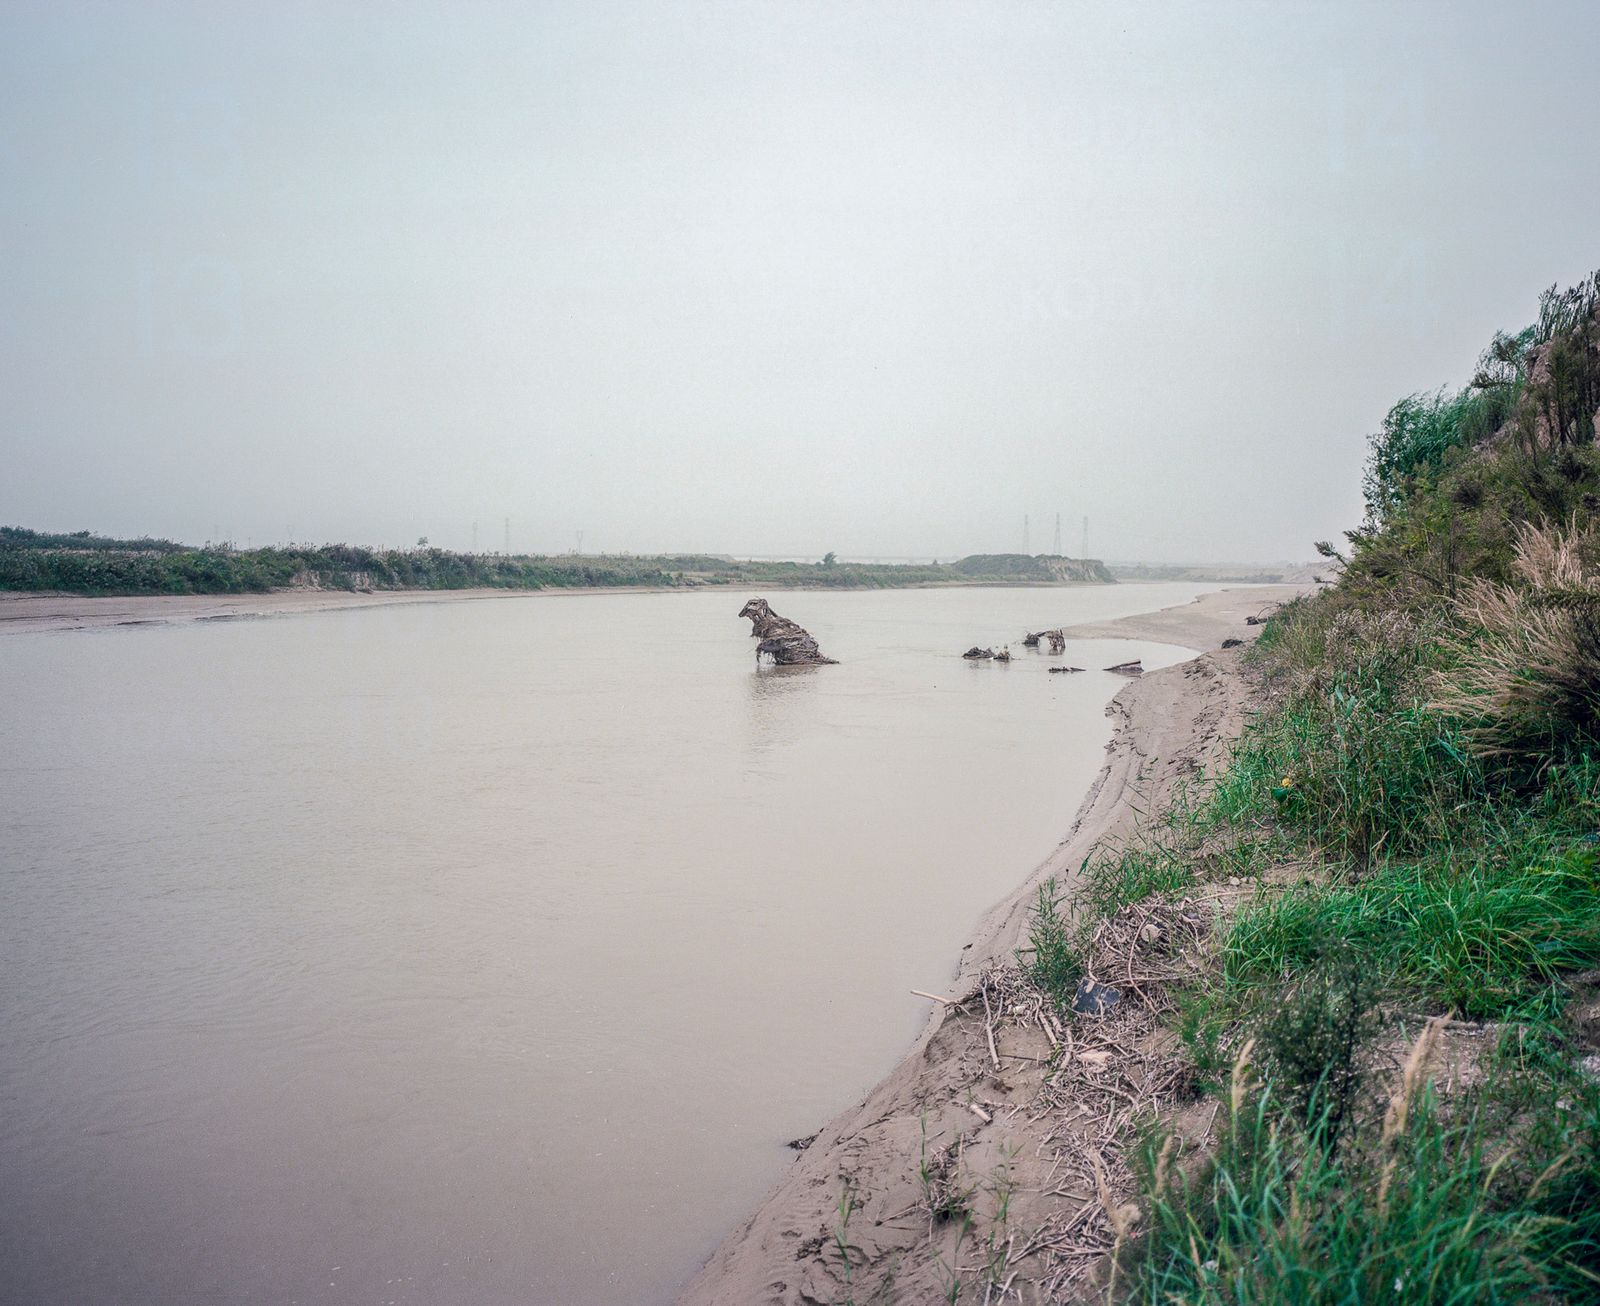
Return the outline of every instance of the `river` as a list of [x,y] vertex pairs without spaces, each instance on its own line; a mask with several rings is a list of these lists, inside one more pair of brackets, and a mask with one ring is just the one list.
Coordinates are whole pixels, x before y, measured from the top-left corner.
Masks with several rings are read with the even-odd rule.
[[[1170,646],[1099,640],[1069,643],[1064,660],[1019,648],[1023,628],[1113,618],[1188,601],[1205,585],[769,593],[775,608],[810,628],[838,667],[757,670],[739,592],[530,597],[0,638],[0,1296],[10,1303],[323,1303],[660,1305],[790,1164],[786,1140],[810,1134],[895,1064],[922,1025],[928,1004],[909,990],[941,991],[976,919],[1052,850],[1099,769],[1117,675],[1047,675],[1052,660],[1096,668],[1139,655],[1153,668],[1185,656]],[[1011,665],[963,663],[961,649],[1012,641]]]

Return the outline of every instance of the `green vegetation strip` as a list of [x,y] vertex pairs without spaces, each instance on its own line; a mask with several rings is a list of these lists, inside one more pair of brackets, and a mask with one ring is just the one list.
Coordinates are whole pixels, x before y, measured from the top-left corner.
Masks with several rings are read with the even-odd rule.
[[830,554],[821,562],[745,561],[709,555],[658,555],[530,556],[458,553],[420,545],[416,549],[384,550],[342,544],[243,549],[219,545],[192,547],[161,539],[118,540],[89,533],[49,534],[18,527],[0,527],[0,590],[64,592],[97,595],[217,594],[263,592],[296,586],[346,591],[412,589],[762,586],[768,587],[886,588],[946,584],[993,584],[1114,583],[1114,578],[1099,561],[1024,555],[979,555],[948,564],[883,564],[839,562]]
[[[1090,861],[1078,920],[1068,920],[1053,884],[1041,895],[1023,965],[1065,1007],[1095,925],[1127,904],[1152,895],[1202,894],[1224,883],[1239,901],[1223,918],[1211,967],[1182,998],[1177,1024],[1199,1083],[1219,1097],[1212,1154],[1184,1157],[1176,1137],[1157,1130],[1142,1144],[1142,1232],[1122,1253],[1111,1295],[1153,1304],[1600,1301],[1600,565],[1600,278],[1566,292],[1547,292],[1537,327],[1492,341],[1468,390],[1411,397],[1397,405],[1372,443],[1365,526],[1349,535],[1338,585],[1280,611],[1250,654],[1266,703],[1219,774],[1197,783],[1137,842]],[[1429,1085],[1430,1049],[1447,1040],[1468,1065],[1447,1088]]]

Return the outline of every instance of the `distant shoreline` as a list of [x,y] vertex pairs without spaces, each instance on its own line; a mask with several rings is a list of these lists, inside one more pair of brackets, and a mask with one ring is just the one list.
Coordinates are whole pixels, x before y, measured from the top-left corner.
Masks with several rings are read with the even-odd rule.
[[[511,599],[630,594],[682,594],[712,591],[748,596],[763,588],[773,592],[885,592],[890,589],[970,588],[1053,589],[1100,587],[1100,582],[953,580],[911,582],[895,586],[844,586],[824,584],[742,584],[563,586],[534,589],[486,587],[455,589],[396,589],[367,592],[338,590],[286,589],[240,594],[131,595],[113,596],[25,591],[0,591],[0,635],[255,619],[312,613],[410,605]],[[1122,585],[1162,583],[1134,581]]]

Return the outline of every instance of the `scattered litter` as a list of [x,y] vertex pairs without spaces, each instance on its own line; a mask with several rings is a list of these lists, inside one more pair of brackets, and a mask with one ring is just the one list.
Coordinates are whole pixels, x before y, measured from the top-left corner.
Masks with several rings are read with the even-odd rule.
[[1080,1014],[1093,1015],[1103,1015],[1110,1011],[1122,997],[1121,990],[1105,985],[1099,984],[1088,977],[1079,982],[1073,1001],[1073,1010]]

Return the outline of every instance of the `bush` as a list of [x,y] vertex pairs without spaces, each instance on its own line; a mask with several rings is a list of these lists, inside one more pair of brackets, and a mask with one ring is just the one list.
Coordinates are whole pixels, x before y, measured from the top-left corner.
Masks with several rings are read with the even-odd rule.
[[1381,524],[1414,493],[1422,476],[1443,466],[1452,450],[1466,449],[1493,434],[1510,415],[1521,383],[1520,371],[1515,382],[1488,390],[1464,390],[1451,396],[1442,390],[1409,396],[1395,404],[1386,416],[1380,432],[1371,437],[1369,457],[1363,488],[1369,520]]
[[1018,958],[1025,973],[1063,1009],[1070,1006],[1083,967],[1074,945],[1071,925],[1060,909],[1065,894],[1053,876],[1039,888],[1030,928],[1029,945],[1018,952]]
[[1600,742],[1600,571],[1593,563],[1600,541],[1593,528],[1562,530],[1525,526],[1517,538],[1515,568],[1521,585],[1503,585],[1479,579],[1470,583],[1455,606],[1461,625],[1448,642],[1446,667],[1433,676],[1434,709],[1459,723],[1464,744],[1483,756],[1505,758],[1520,766],[1542,767],[1551,760],[1572,757]]
[[1264,1015],[1256,1021],[1256,1040],[1274,1074],[1286,1107],[1330,1149],[1336,1146],[1363,1083],[1357,1056],[1383,1023],[1378,1004],[1380,978],[1369,960],[1350,948],[1325,939],[1321,957],[1282,992],[1275,994]]
[[1293,633],[1278,631],[1261,656],[1294,654],[1315,659],[1309,665],[1279,663],[1285,694],[1276,708],[1245,734],[1217,785],[1214,801],[1221,816],[1231,821],[1270,821],[1317,845],[1324,855],[1363,864],[1378,853],[1393,854],[1425,848],[1454,824],[1456,811],[1483,793],[1482,769],[1462,751],[1445,721],[1426,709],[1424,676],[1438,636],[1435,626],[1395,611],[1374,616],[1320,602],[1273,619],[1290,624]]

